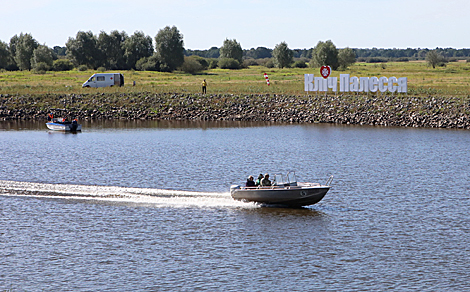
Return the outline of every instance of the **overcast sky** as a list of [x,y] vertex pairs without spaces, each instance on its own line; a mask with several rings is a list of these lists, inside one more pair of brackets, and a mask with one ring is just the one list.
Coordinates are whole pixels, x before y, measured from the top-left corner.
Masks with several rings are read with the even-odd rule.
[[167,26],[176,26],[183,35],[185,49],[208,49],[213,46],[220,47],[225,39],[236,39],[245,50],[262,46],[272,48],[284,40],[291,49],[313,48],[318,41],[332,40],[338,48],[437,48],[470,48],[470,19],[468,15],[470,8],[470,0],[397,0],[393,1],[375,0],[311,0],[307,1],[265,0],[200,0],[196,1],[182,0],[132,0],[100,0],[86,1],[42,0],[0,0],[0,40],[8,43],[11,37],[22,32],[31,34],[40,43],[52,47],[56,45],[64,46],[69,37],[75,37],[78,31],[91,31],[97,36],[102,30],[108,33],[113,30],[124,31],[130,36],[136,31],[142,31],[153,38],[159,30]]

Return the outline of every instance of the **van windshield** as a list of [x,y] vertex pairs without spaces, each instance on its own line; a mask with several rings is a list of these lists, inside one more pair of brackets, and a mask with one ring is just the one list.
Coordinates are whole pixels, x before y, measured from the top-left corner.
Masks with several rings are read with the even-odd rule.
[[90,82],[94,81],[94,77],[92,77],[87,81]]

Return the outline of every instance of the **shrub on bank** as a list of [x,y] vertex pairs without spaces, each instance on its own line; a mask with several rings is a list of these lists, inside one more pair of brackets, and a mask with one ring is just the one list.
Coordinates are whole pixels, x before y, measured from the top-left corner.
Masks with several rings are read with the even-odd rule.
[[45,74],[50,68],[48,64],[44,62],[40,62],[34,65],[33,72],[37,74]]
[[295,61],[292,66],[295,68],[307,68],[307,65],[305,61],[301,60],[297,61]]
[[218,64],[219,68],[224,69],[240,69],[240,64],[237,59],[236,61],[234,58],[223,58],[219,60]]
[[263,65],[268,68],[273,68],[275,67],[274,60],[271,58]]
[[209,69],[213,69],[218,67],[218,59],[214,58],[210,58],[206,60],[208,60]]
[[59,59],[54,61],[53,60],[52,70],[57,71],[68,71],[73,69],[74,67],[71,61],[67,59]]
[[183,64],[180,66],[180,70],[181,70],[186,73],[193,74],[195,74],[204,70],[204,68],[199,61],[195,57],[191,56],[192,57],[186,57],[185,55]]

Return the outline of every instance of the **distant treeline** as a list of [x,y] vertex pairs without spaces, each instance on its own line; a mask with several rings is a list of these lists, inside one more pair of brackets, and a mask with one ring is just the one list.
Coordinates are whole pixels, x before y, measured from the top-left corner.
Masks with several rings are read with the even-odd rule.
[[[359,62],[377,62],[398,61],[421,60],[425,60],[426,54],[430,51],[434,50],[439,53],[444,57],[450,59],[465,59],[470,58],[470,49],[439,48],[433,49],[422,48],[412,49],[414,48],[401,49],[391,48],[393,49],[375,48],[368,49],[366,48],[352,48],[356,56],[356,60]],[[272,58],[273,49],[262,47],[252,48],[248,50],[244,49],[243,52],[244,59],[259,59]],[[219,58],[219,48],[213,47],[207,50],[197,50],[185,49],[185,55],[188,56],[194,55],[206,58]],[[299,59],[310,60],[312,57],[313,48],[308,49],[293,49],[294,58]]]
[[[426,55],[429,51],[434,50],[446,58],[465,59],[470,58],[470,49],[438,48],[434,49],[420,48],[415,49],[411,48],[403,49],[395,49],[373,48],[369,49],[365,48],[351,48],[355,53],[358,62],[365,62],[369,61],[374,62],[374,60],[396,61],[401,59],[416,60],[425,60]],[[273,49],[262,47],[257,47],[259,48],[244,49],[243,54],[244,58],[261,59],[272,58]],[[220,48],[216,47],[211,47],[210,49],[204,50],[197,50],[185,49],[184,54],[187,56],[193,56],[193,55],[205,58],[220,58]],[[308,60],[312,58],[313,47],[309,49],[291,49],[294,53],[294,58]],[[54,46],[53,49],[57,56],[66,56],[66,47]]]

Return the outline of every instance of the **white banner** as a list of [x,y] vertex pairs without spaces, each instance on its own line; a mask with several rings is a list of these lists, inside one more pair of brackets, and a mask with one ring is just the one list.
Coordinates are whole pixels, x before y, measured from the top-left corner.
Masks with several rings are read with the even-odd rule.
[[[396,92],[401,93],[407,93],[407,77],[402,77],[398,78],[394,77],[386,78],[388,77],[361,77],[351,76],[348,74],[340,74],[339,87],[339,92],[383,92],[381,93],[388,91],[392,93]],[[304,87],[305,85],[305,91],[318,91],[325,92],[329,89],[336,93],[338,84],[337,77],[330,77],[326,78],[320,77],[315,77],[314,74],[305,74]]]

